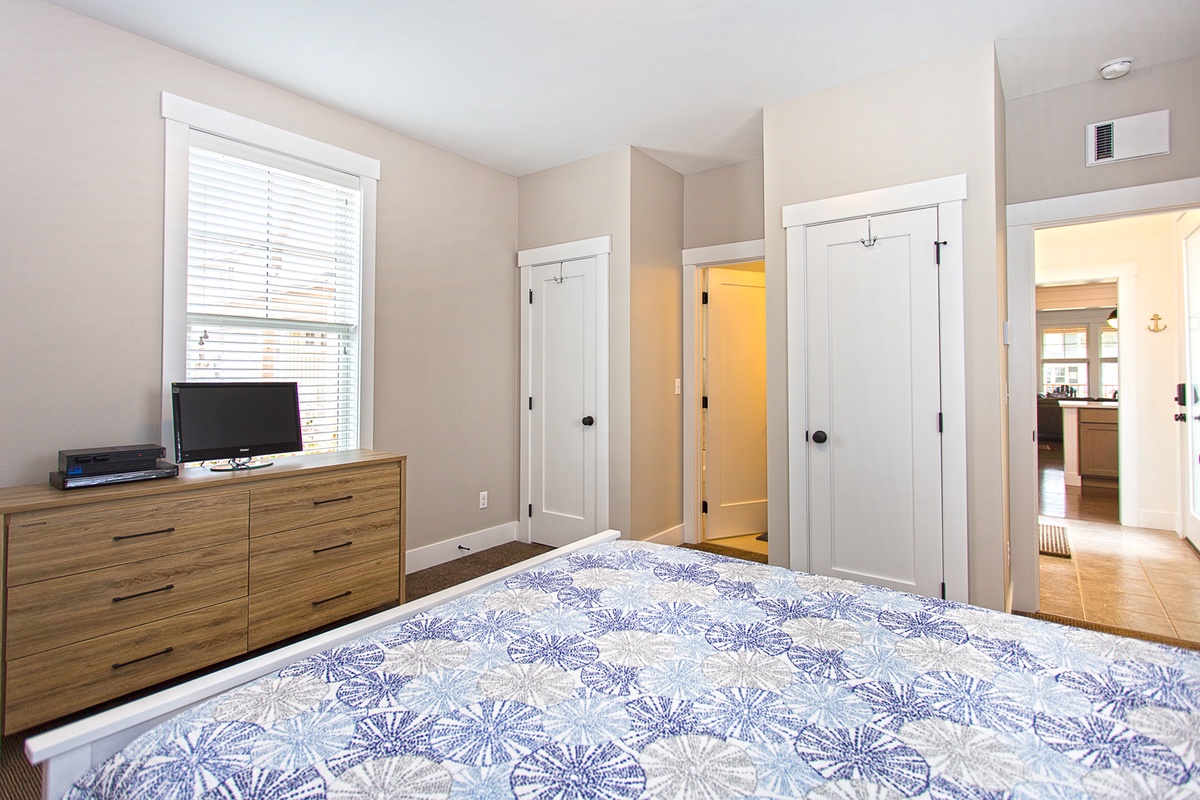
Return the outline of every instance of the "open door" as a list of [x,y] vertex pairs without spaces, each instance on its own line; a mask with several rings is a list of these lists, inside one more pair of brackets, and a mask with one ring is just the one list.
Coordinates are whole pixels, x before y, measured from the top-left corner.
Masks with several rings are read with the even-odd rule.
[[1184,485],[1181,490],[1183,533],[1194,546],[1200,547],[1200,211],[1190,211],[1183,215],[1176,226],[1183,245],[1183,286],[1184,318],[1187,322],[1182,375],[1184,383],[1176,387],[1176,398],[1184,423],[1184,441],[1180,451],[1183,462],[1180,473]]

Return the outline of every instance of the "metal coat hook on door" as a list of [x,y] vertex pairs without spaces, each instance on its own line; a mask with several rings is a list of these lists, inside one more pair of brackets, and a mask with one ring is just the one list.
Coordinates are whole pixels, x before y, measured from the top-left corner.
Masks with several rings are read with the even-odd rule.
[[563,271],[563,266],[561,262],[558,265],[558,269],[559,273],[557,277],[552,277],[552,279],[556,284],[560,284],[564,282]]
[[876,243],[877,237],[872,235],[871,226],[871,217],[868,217],[868,231],[867,238],[865,239],[860,238],[860,242],[867,248],[873,247]]

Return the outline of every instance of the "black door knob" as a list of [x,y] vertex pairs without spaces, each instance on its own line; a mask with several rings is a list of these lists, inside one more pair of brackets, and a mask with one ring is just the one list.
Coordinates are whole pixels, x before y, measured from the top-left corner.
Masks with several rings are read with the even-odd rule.
[[826,442],[828,437],[825,431],[821,430],[818,430],[813,433],[811,437],[813,442],[820,444]]
[[584,417],[581,421],[584,426],[592,426],[595,421],[593,416],[589,415]]

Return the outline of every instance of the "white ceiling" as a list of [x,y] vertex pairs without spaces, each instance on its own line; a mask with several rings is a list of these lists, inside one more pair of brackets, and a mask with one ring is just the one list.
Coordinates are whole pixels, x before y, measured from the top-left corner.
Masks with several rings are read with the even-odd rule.
[[758,158],[762,155],[761,109],[770,104],[994,40],[1006,97],[1010,99],[1095,79],[1099,64],[1116,56],[1133,55],[1136,69],[1200,54],[1200,2],[1194,0],[607,0],[52,0],[55,4],[376,123],[403,134],[517,176],[628,145],[637,146],[683,174]]

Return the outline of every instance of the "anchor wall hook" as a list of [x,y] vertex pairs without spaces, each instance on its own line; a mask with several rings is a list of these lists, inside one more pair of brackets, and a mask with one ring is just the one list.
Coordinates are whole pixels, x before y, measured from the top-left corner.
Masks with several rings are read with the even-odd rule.
[[868,217],[868,233],[866,239],[859,238],[864,247],[873,247],[876,243],[877,237],[872,235],[871,228],[871,217]]
[[1155,333],[1159,333],[1166,330],[1168,326],[1164,324],[1160,326],[1161,318],[1159,314],[1154,314],[1151,318],[1152,325],[1147,326],[1148,330]]

